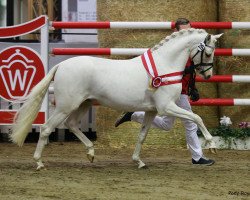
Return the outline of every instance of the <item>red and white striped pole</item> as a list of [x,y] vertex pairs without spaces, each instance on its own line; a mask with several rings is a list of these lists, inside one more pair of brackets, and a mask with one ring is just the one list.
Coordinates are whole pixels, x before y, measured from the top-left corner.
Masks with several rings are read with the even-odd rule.
[[[127,55],[134,56],[141,55],[149,49],[147,48],[53,48],[51,53],[55,55]],[[231,49],[217,48],[215,51],[215,56],[250,56],[250,49]]]
[[[85,21],[81,22],[70,22],[54,21],[50,23],[52,27],[58,29],[90,29],[174,29],[175,27],[175,22],[123,22],[119,21],[115,22],[106,21],[90,22]],[[191,22],[191,26],[194,28],[213,29],[250,29],[250,22]]]
[[239,83],[248,82],[249,84],[250,80],[250,75],[215,75],[210,78],[211,79],[206,80],[199,76],[196,77],[196,81],[199,82],[226,82],[230,83],[233,82],[237,82]]
[[190,101],[190,104],[193,106],[244,106],[242,105],[246,106],[250,105],[250,99],[201,99],[195,102]]

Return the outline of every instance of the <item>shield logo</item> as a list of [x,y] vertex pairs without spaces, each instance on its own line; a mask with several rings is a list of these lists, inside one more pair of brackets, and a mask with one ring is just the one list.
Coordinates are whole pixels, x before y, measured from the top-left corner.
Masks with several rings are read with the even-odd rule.
[[32,49],[24,46],[14,46],[4,49],[0,54],[0,96],[6,100],[11,101],[22,100],[36,84],[40,82],[45,75],[43,64],[38,53]]

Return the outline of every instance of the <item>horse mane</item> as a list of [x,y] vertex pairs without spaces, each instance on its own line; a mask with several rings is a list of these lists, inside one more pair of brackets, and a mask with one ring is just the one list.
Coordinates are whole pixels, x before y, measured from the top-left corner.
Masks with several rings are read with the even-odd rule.
[[151,48],[151,50],[152,52],[158,49],[166,43],[169,42],[169,41],[181,36],[189,34],[198,33],[205,33],[207,32],[203,29],[198,29],[190,28],[188,29],[184,29],[177,32],[173,32],[171,35],[167,36],[157,44]]

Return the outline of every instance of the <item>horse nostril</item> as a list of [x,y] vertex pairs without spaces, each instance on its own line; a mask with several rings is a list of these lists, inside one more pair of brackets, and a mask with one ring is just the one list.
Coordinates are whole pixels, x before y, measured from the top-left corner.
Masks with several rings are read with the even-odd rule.
[[209,75],[205,77],[207,78],[205,79],[208,79],[212,76],[210,75]]

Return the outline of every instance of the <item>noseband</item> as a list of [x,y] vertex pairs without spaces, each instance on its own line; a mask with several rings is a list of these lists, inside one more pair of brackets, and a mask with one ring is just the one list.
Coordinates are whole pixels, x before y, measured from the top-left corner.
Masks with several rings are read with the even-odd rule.
[[[205,47],[209,47],[209,48],[213,49],[215,48],[206,44],[206,43],[208,39],[208,37],[212,37],[208,34],[205,39],[203,43],[202,41],[198,46],[198,49],[194,56],[192,57],[192,61],[200,52],[201,54],[200,53],[201,57],[200,62],[201,63],[191,66],[196,69],[197,68],[200,66],[202,67],[202,70],[200,73],[203,74],[207,71],[211,69],[212,67],[213,69],[213,63],[204,63],[203,60],[203,55],[205,51]],[[206,69],[203,68],[205,66],[211,66]]]

